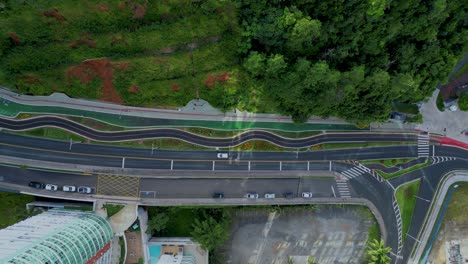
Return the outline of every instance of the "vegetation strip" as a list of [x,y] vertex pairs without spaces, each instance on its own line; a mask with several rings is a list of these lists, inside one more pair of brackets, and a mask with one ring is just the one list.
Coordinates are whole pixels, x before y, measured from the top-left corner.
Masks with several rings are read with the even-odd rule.
[[398,172],[392,173],[386,173],[380,170],[375,170],[385,179],[389,179],[400,176],[401,175],[415,171],[427,166],[430,164],[430,160],[428,158],[425,163],[416,165],[408,168],[407,169],[399,170]]
[[396,198],[401,212],[402,224],[402,233],[403,237],[402,238],[404,243],[406,238],[406,234],[408,231],[411,224],[411,221],[416,201],[420,183],[421,183],[420,179],[417,180],[403,185],[401,185],[396,191]]

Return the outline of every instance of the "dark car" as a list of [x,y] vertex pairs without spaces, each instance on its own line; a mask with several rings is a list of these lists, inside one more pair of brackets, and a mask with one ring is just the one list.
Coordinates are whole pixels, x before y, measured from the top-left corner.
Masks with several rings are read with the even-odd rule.
[[224,198],[224,194],[222,193],[214,193],[212,197],[215,198],[220,199]]
[[33,188],[39,189],[43,189],[45,188],[45,184],[43,183],[33,181],[29,183],[29,186]]
[[291,192],[287,192],[283,194],[284,198],[288,198],[289,199],[294,198],[294,194]]

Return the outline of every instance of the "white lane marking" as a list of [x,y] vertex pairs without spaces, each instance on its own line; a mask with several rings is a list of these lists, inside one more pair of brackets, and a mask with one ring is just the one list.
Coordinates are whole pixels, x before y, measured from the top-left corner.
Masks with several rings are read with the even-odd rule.
[[123,169],[125,165],[125,157],[123,157],[122,160],[122,164],[121,168]]

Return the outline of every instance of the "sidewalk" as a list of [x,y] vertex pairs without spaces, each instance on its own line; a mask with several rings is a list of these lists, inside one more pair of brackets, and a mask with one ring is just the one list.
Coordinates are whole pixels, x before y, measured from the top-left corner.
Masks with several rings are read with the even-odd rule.
[[[223,113],[209,105],[209,103],[203,100],[192,100],[185,106],[176,110],[167,109],[147,108],[119,105],[105,102],[71,98],[64,94],[60,93],[54,93],[49,96],[38,96],[20,95],[4,87],[0,87],[0,98],[20,104],[43,107],[58,107],[88,111],[105,113],[119,115],[154,118],[186,120],[226,121],[243,122],[279,122],[292,123],[291,118],[274,114],[263,114],[244,112],[238,110],[230,111]],[[308,123],[325,123],[348,124],[346,121],[336,118],[323,119],[318,117],[314,117],[309,119]]]

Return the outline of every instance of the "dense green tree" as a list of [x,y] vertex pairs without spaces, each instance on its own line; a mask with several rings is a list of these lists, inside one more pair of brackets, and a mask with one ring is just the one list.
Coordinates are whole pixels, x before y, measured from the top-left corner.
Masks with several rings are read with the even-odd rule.
[[229,223],[227,219],[216,220],[214,217],[207,215],[205,220],[195,219],[193,226],[193,231],[191,234],[194,240],[200,243],[202,247],[210,251],[212,251],[224,243],[228,239],[229,235]]
[[[261,70],[257,68],[252,76],[265,84],[265,94],[269,94],[276,104],[278,111],[292,116],[295,121],[304,121],[312,115],[328,116],[335,115],[356,122],[367,122],[387,119],[392,102],[416,103],[431,94],[437,84],[444,83],[449,73],[466,50],[467,36],[463,19],[466,15],[462,6],[462,1],[451,1],[437,0],[422,2],[416,0],[400,1],[373,0],[363,1],[349,1],[344,4],[333,1],[312,0],[295,2],[293,6],[289,2],[279,1],[242,1],[240,17],[246,31],[255,32],[241,41],[247,43],[252,43],[250,50],[260,58],[262,53],[268,58],[273,53],[277,56],[281,54],[288,65],[281,76],[258,74]],[[266,72],[276,72],[269,69],[271,65],[267,62],[264,66]],[[310,77],[315,74],[323,74],[332,76]],[[327,70],[320,70],[319,65],[327,65]],[[277,16],[276,20],[269,16]]]
[[160,212],[154,215],[149,219],[147,228],[146,233],[151,234],[157,233],[162,231],[166,228],[168,221],[169,223],[169,218],[167,214],[164,212]]
[[391,259],[388,255],[391,250],[391,248],[385,246],[385,242],[382,240],[379,241],[375,239],[374,240],[369,242],[368,248],[366,252],[370,258],[370,260],[369,264],[389,264]]
[[460,109],[460,110],[464,111],[468,111],[468,93],[464,92],[466,93],[464,93],[459,97],[458,101],[458,105]]

